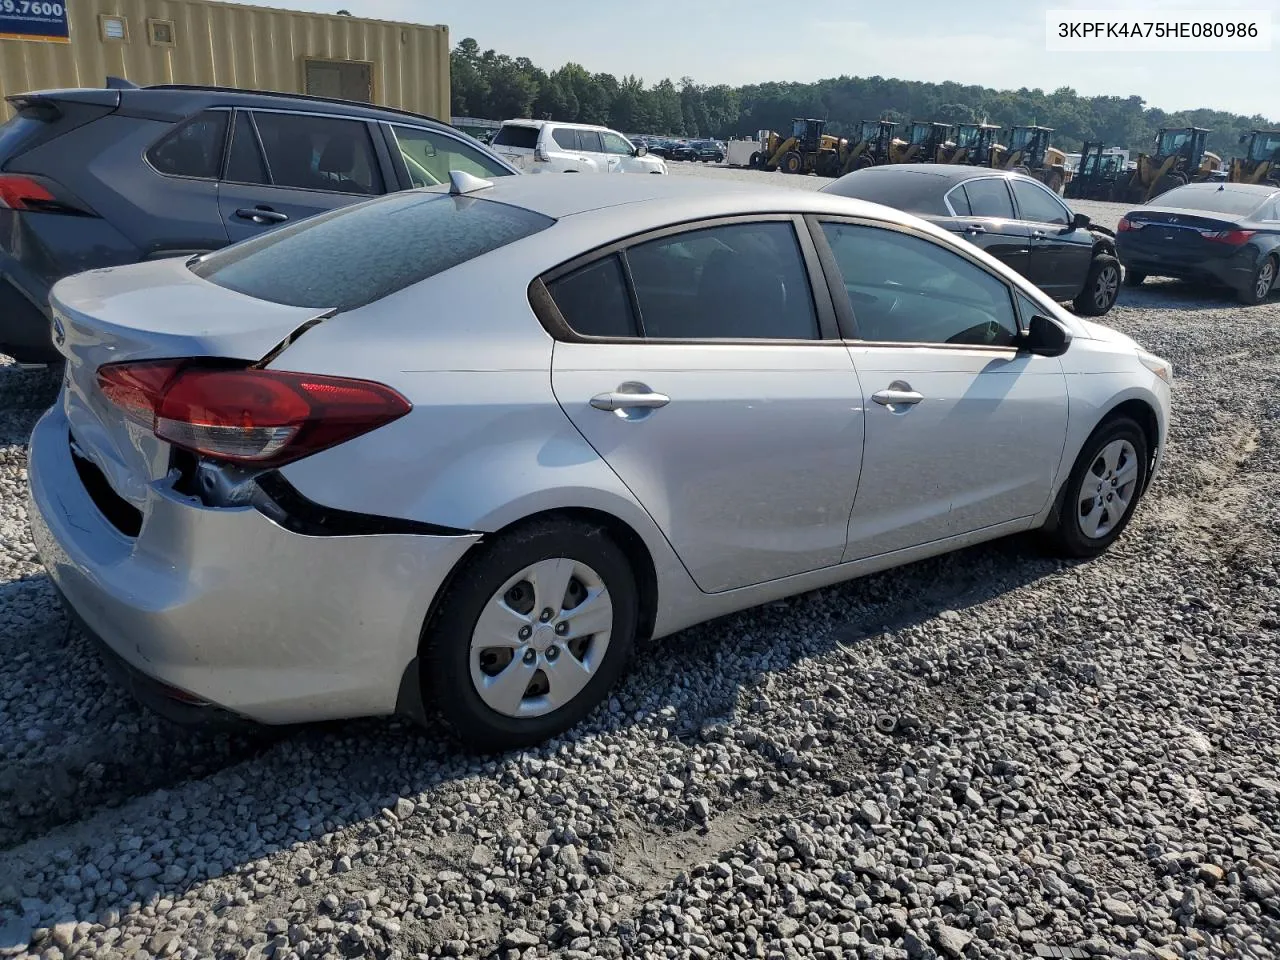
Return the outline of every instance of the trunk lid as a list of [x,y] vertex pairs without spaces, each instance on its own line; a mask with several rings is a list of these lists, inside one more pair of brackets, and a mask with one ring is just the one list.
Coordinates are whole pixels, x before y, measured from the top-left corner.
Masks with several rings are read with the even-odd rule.
[[97,369],[110,362],[201,356],[258,362],[301,327],[332,312],[324,309],[288,306],[255,299],[200,279],[187,268],[185,257],[86,272],[60,281],[51,292],[55,344],[66,359],[62,400],[77,451],[102,471],[115,492],[140,510],[145,508],[147,485],[168,475],[170,445],[128,420],[104,398],[97,384]]
[[1144,208],[1125,214],[1131,228],[1120,233],[1132,247],[1163,261],[1191,263],[1221,257],[1231,257],[1238,248],[1211,238],[1239,228],[1239,220],[1231,217],[1175,208]]

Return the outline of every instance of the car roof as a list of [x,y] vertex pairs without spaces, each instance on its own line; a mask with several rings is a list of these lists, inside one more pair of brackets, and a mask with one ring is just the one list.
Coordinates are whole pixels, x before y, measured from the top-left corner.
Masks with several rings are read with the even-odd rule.
[[978,177],[998,177],[1006,179],[1014,179],[1035,180],[1017,172],[975,165],[953,164],[895,164],[869,167],[845,175],[868,179],[872,177],[896,178],[911,177],[932,178],[938,181],[939,187],[946,187]]
[[441,129],[457,130],[452,125],[426,115],[365,102],[287,92],[252,90],[228,86],[181,84],[158,84],[149,86],[100,88],[64,88],[33,91],[14,96],[27,98],[62,99],[88,93],[97,99],[108,98],[118,103],[122,110],[158,119],[181,119],[200,109],[212,106],[234,106],[269,109],[285,107],[300,111],[386,121],[399,119]]
[[[491,185],[474,195],[517,206],[557,220],[627,205],[647,205],[657,220],[668,215],[666,208],[677,211],[669,215],[672,223],[708,216],[760,213],[798,213],[831,211],[897,221],[914,217],[879,205],[812,191],[740,181],[709,181],[701,178],[635,174],[622,176],[584,174],[575,176],[518,176],[494,178]],[[432,187],[431,191],[443,191],[446,187]],[[687,217],[678,211],[688,208]]]
[[1176,188],[1183,191],[1206,192],[1218,192],[1235,193],[1256,196],[1260,201],[1280,191],[1280,187],[1268,184],[1250,184],[1226,182],[1201,182],[1184,184]]
[[511,126],[535,128],[539,129],[548,125],[560,128],[583,129],[612,132],[610,128],[600,125],[571,122],[563,122],[535,119],[517,118],[501,122],[503,126]]

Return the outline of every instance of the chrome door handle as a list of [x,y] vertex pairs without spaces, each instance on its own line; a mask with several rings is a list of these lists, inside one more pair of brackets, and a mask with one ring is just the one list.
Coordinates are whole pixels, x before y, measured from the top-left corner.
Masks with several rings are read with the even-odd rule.
[[887,406],[900,404],[905,405],[913,405],[923,401],[924,396],[916,391],[893,389],[886,389],[873,394],[872,399],[879,404]]
[[612,411],[623,410],[630,408],[660,408],[671,402],[669,397],[659,393],[648,391],[630,391],[619,390],[600,394],[591,398],[590,404],[593,408],[605,411]]
[[982,234],[987,232],[984,226],[974,224],[964,227],[964,233]]
[[1048,235],[1043,231],[1037,231],[1032,231],[1032,236],[1035,238],[1044,238]]

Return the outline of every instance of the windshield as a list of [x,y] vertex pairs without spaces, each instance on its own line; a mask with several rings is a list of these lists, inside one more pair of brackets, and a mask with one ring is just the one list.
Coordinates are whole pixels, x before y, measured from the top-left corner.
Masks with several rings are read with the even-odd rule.
[[1019,128],[1012,131],[1009,146],[1013,149],[1020,149],[1026,147],[1032,138],[1034,131],[1028,128]]
[[1255,161],[1263,161],[1273,159],[1280,150],[1280,132],[1261,134],[1254,135],[1248,158]]
[[1190,133],[1187,131],[1172,131],[1164,134],[1160,137],[1157,146],[1157,150],[1158,154],[1165,155],[1176,152],[1190,139]]
[[1269,197],[1263,193],[1247,189],[1232,189],[1227,186],[1206,189],[1204,185],[1184,185],[1160,195],[1151,202],[1151,206],[1170,207],[1224,214],[1235,217],[1247,217],[1257,211]]

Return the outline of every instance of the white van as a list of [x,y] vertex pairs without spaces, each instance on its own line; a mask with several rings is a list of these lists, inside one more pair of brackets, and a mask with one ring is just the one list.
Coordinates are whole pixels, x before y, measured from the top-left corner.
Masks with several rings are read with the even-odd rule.
[[549,121],[520,119],[505,121],[491,141],[491,149],[525,173],[558,172],[598,172],[668,174],[664,159],[648,155],[645,145],[635,145],[615,131],[600,126]]

